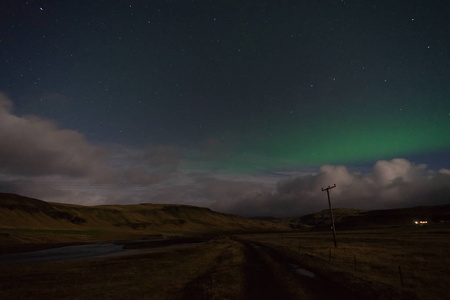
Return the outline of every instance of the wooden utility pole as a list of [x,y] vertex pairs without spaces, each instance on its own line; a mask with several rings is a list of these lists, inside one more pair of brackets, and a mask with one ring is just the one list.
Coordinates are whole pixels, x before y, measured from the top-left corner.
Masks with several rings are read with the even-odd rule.
[[328,186],[326,189],[322,188],[322,191],[326,191],[327,193],[329,206],[331,222],[332,222],[332,226],[334,241],[334,245],[336,249],[337,247],[336,237],[335,228],[334,219],[332,211],[330,199],[329,190],[336,187],[336,185],[335,183],[332,187]]

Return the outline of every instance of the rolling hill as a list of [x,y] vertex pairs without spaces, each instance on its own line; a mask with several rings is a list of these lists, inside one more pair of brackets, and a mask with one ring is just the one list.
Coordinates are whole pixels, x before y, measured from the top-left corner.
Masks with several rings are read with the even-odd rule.
[[[152,237],[213,235],[230,233],[282,231],[293,229],[328,229],[331,225],[329,211],[325,210],[300,217],[280,220],[274,219],[267,220],[255,219],[248,219],[233,215],[216,212],[206,208],[185,205],[161,204],[114,205],[92,206],[85,206],[47,202],[14,194],[0,193],[0,245],[66,242],[82,242],[124,239],[135,239]],[[433,206],[371,211],[339,208],[333,210],[336,227],[340,229],[355,229],[383,227],[413,225],[415,220],[427,220],[428,224],[439,223],[450,223],[450,205]]]
[[[409,208],[405,208],[381,210],[362,210],[338,208],[333,210],[333,214],[336,228],[345,229],[356,229],[382,227],[403,226],[414,225],[414,221],[426,220],[429,225],[433,224],[450,223],[450,204],[446,205],[432,206],[424,206]],[[302,228],[306,227],[320,229],[328,229],[331,225],[329,210],[324,210],[316,213],[307,215],[297,218],[290,219],[291,227],[298,228]]]
[[86,206],[47,202],[14,194],[0,193],[0,244],[59,242],[90,241],[143,238],[151,236],[171,236],[204,235],[237,232],[253,232],[286,230],[287,226],[280,223],[257,220],[252,220],[233,215],[215,212],[207,208],[184,205],[154,204],[120,205]]

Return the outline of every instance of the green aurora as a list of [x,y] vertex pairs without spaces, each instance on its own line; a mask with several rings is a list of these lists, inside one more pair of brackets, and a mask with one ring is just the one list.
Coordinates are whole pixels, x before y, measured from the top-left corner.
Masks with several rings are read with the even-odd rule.
[[[244,135],[240,136],[239,143],[235,143],[227,152],[222,154],[217,160],[193,164],[187,168],[219,170],[226,173],[231,172],[249,173],[262,170],[290,168],[298,166],[329,164],[354,164],[419,154],[427,152],[445,151],[450,148],[450,107],[443,100],[427,106],[410,108],[396,108],[391,104],[389,108],[371,106],[361,113],[361,108],[329,110],[313,115],[317,117],[302,118],[294,115],[283,119],[260,119],[258,123]],[[422,101],[416,104],[421,105],[427,102]],[[347,104],[346,108],[353,106]]]

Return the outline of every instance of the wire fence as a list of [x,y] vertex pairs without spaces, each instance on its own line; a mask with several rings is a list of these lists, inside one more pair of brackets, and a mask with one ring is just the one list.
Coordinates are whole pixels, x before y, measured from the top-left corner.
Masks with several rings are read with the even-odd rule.
[[[396,288],[404,289],[414,288],[428,284],[432,284],[435,279],[436,275],[427,274],[427,271],[432,272],[433,265],[427,265],[427,260],[419,257],[418,252],[414,250],[408,251],[399,248],[391,249],[378,245],[371,244],[359,245],[354,246],[349,243],[343,243],[336,248],[334,247],[332,237],[315,240],[281,234],[254,238],[254,240],[266,244],[288,248],[298,255],[299,259],[306,257],[309,258],[313,265],[320,265],[332,270],[346,273],[366,281],[377,282]],[[445,266],[441,268],[445,271]]]

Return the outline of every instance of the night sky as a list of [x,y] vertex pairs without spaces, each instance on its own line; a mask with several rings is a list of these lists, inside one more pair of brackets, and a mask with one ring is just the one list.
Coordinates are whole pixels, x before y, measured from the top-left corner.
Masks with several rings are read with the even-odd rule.
[[332,195],[337,207],[378,209],[450,202],[450,4],[446,1],[98,1],[33,1],[5,0],[0,13],[0,166],[0,190],[52,201],[89,205],[151,202],[192,204],[247,216],[263,215],[282,216],[303,214],[327,208],[326,197],[320,188],[337,183]]

